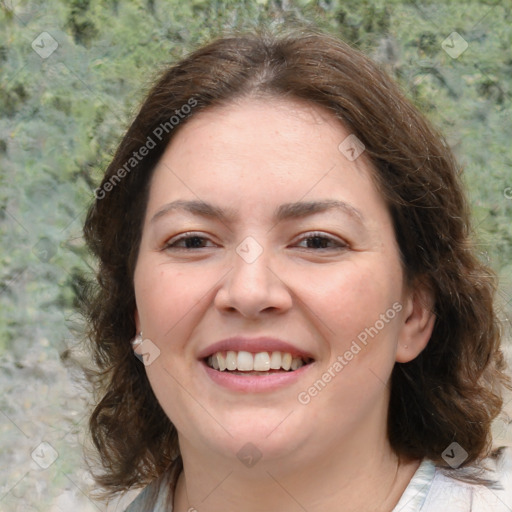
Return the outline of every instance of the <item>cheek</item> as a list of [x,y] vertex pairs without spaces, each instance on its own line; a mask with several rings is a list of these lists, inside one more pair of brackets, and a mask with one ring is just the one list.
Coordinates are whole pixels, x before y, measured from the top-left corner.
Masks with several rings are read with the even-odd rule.
[[207,291],[211,288],[209,281],[212,273],[197,269],[182,270],[163,264],[159,264],[148,258],[141,258],[134,277],[138,312],[144,335],[155,343],[160,351],[158,358],[145,368],[151,387],[164,411],[178,429],[186,429],[189,414],[188,410],[194,407],[194,403],[187,392],[187,378],[191,373],[193,361],[183,357],[185,348],[197,323],[197,317],[204,311],[205,301],[209,300]]
[[[356,338],[359,334],[379,321],[380,315],[385,314],[401,297],[401,280],[393,272],[389,266],[372,262],[368,258],[367,262],[348,263],[335,270],[331,268],[319,269],[308,276],[307,285],[303,287],[303,296],[307,298],[307,303],[324,323],[324,332],[328,331],[330,339],[338,339],[340,346],[344,346],[348,340]],[[388,321],[386,327],[392,324]]]
[[333,383],[332,394],[326,393],[323,399],[335,402],[344,401],[349,408],[354,407],[354,414],[361,400],[371,402],[384,391],[395,361],[399,322],[399,315],[396,309],[401,309],[401,273],[393,273],[393,264],[385,264],[381,255],[379,263],[375,257],[355,264],[347,264],[338,272],[326,271],[326,280],[318,275],[310,280],[312,286],[304,293],[309,293],[308,304],[318,317],[316,324],[317,330],[322,332],[325,340],[326,356],[321,379]]
[[153,266],[148,262],[141,261],[140,266],[135,274],[135,290],[138,310],[142,328],[147,335],[151,334],[157,338],[162,338],[189,316],[194,316],[194,308],[200,308],[209,288],[209,274],[205,269],[194,271],[189,269],[181,271],[162,264]]
[[329,279],[311,279],[312,285],[305,293],[309,293],[308,304],[317,316],[316,329],[323,332],[327,353],[318,377],[310,382],[311,387],[304,390],[308,397],[318,397],[317,407],[322,410],[320,414],[326,421],[339,413],[340,407],[353,425],[365,414],[374,408],[382,407],[388,392],[387,383],[395,363],[396,343],[400,319],[401,281],[391,272],[386,270],[386,265],[354,265],[345,266],[339,273],[327,272]]

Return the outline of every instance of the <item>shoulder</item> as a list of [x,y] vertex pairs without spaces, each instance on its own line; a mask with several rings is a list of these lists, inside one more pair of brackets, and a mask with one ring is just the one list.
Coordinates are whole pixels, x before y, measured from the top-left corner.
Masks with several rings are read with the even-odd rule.
[[176,472],[170,471],[165,473],[145,487],[130,505],[126,508],[125,512],[172,512],[173,495],[173,491],[175,484]]
[[142,490],[132,503],[125,509],[125,512],[172,512],[172,506],[167,504],[167,493],[162,492],[161,484],[157,481],[154,481]]
[[154,481],[142,490],[140,494],[135,499],[126,509],[125,512],[172,512],[172,498],[169,493],[165,492],[159,481]]
[[162,474],[143,489],[131,504],[126,508],[125,512],[172,512],[173,496],[174,490],[179,476],[183,468],[181,456],[178,456]]
[[[482,465],[483,469],[471,468],[450,471],[436,467],[431,461],[423,461],[406,490],[395,511],[406,512],[438,512],[443,509],[452,512],[510,512],[512,508],[512,447],[501,447],[494,456],[484,460]],[[477,476],[482,483],[476,483],[465,480]],[[417,504],[411,506],[415,499]]]

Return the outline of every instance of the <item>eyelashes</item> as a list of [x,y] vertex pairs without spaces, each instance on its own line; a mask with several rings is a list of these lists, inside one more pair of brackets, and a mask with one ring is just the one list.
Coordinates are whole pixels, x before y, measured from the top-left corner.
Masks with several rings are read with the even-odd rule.
[[[347,243],[340,239],[331,236],[321,232],[309,232],[294,241],[292,246],[296,246],[302,249],[314,251],[314,252],[332,250],[343,250],[349,247]],[[163,248],[164,250],[194,251],[206,249],[219,246],[201,233],[187,232],[172,238],[165,243]],[[306,246],[302,245],[305,241]],[[209,243],[214,245],[205,245]]]
[[[307,249],[314,249],[318,250],[325,249],[336,249],[347,248],[348,246],[346,243],[333,237],[321,233],[313,232],[315,233],[310,233],[304,236],[299,240],[306,241],[311,240],[315,242],[311,245],[318,245],[319,243],[320,247],[314,247],[308,246]],[[328,243],[332,244],[331,247],[326,247],[327,242]]]
[[[172,239],[165,243],[164,249],[184,249],[191,250],[201,248],[205,247],[203,246],[201,241],[206,241],[210,240],[206,237],[196,234],[192,234],[186,233]],[[182,245],[177,245],[181,243],[185,243],[185,247]]]

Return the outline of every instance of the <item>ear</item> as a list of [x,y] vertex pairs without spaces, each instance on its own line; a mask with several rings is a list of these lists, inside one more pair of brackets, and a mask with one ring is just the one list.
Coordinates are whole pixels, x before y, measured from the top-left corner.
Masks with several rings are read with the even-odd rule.
[[398,344],[396,354],[396,361],[402,363],[409,362],[418,356],[428,344],[434,327],[435,321],[434,304],[435,302],[433,292],[424,284],[418,284],[409,291],[405,302],[403,322],[398,338]]

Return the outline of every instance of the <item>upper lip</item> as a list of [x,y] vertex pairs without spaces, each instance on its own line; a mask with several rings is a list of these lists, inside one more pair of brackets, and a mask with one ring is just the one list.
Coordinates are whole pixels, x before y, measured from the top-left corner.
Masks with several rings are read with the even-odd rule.
[[224,339],[214,343],[201,350],[198,356],[199,359],[207,358],[217,352],[232,351],[238,352],[245,351],[253,353],[264,352],[270,352],[277,351],[285,353],[289,353],[294,357],[300,357],[304,359],[314,359],[312,355],[307,351],[299,348],[288,342],[277,338],[267,337],[263,337],[251,338],[239,336]]

